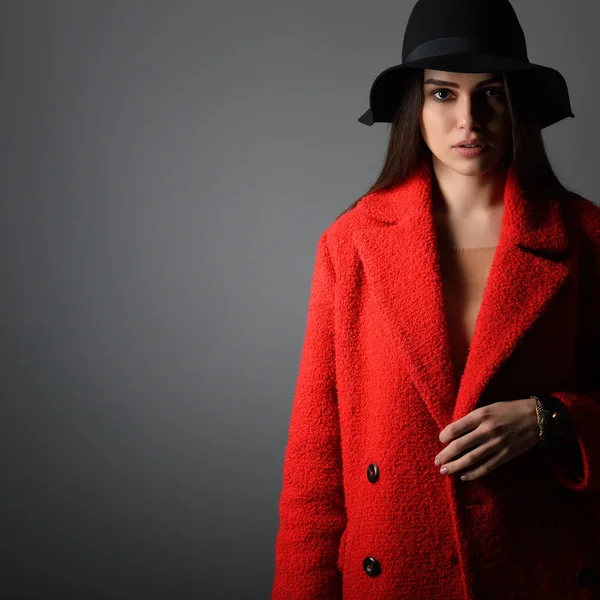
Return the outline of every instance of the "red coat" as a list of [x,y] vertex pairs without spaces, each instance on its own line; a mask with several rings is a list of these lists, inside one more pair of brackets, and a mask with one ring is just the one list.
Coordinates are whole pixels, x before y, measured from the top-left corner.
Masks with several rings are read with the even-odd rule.
[[[600,599],[600,208],[575,193],[568,201],[546,198],[543,203],[526,199],[510,168],[506,181],[502,228],[459,390],[454,380],[446,326],[431,198],[431,169],[426,165],[392,191],[372,193],[324,230],[318,242],[304,339],[284,461],[272,600],[505,600]],[[442,429],[482,405],[527,397],[540,393],[554,393],[569,409],[578,439],[570,451],[547,453],[531,449],[480,478],[462,483],[457,476],[441,476],[433,458],[446,446],[437,438]]]

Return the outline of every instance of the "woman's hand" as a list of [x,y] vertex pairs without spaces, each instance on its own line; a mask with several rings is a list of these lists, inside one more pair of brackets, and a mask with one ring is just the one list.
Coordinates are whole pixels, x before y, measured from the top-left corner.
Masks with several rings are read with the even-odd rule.
[[[450,424],[442,430],[439,436],[440,441],[444,443],[451,442],[436,457],[435,464],[447,469],[447,473],[441,473],[450,475],[483,461],[479,466],[461,476],[462,480],[473,480],[489,473],[495,468],[534,447],[539,442],[539,429],[536,410],[536,402],[534,398],[527,398],[510,401],[499,402],[478,408],[460,419]],[[457,458],[461,453],[465,454]]]

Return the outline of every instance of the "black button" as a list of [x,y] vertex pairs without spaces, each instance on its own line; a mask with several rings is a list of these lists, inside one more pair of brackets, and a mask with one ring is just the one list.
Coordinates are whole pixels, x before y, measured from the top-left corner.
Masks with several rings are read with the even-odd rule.
[[379,476],[379,469],[377,465],[372,463],[368,466],[367,471],[367,476],[368,480],[372,483],[374,483],[378,480]]
[[582,586],[587,587],[592,587],[596,580],[596,575],[592,567],[588,566],[584,566],[577,574],[577,583]]
[[380,565],[378,561],[372,557],[366,557],[363,562],[363,567],[365,571],[369,576],[374,577],[380,574],[381,570]]

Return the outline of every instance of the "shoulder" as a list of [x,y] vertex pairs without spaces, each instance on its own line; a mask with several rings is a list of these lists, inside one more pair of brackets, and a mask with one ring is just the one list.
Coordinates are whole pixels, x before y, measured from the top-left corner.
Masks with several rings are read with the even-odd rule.
[[594,280],[600,284],[600,207],[589,199],[571,191],[566,201],[564,211],[570,226],[569,236],[576,237],[581,251],[582,266],[587,265]]
[[600,206],[595,203],[591,200],[575,192],[571,192],[565,202],[565,210],[571,217],[572,221],[577,229],[583,237],[585,242],[590,244],[600,252]]
[[322,232],[319,241],[319,245],[325,249],[337,270],[343,265],[348,263],[346,259],[353,253],[354,244],[353,237],[354,232],[363,228],[371,226],[376,222],[365,208],[365,200],[368,200],[372,194],[365,194],[351,209],[344,212],[331,222]]

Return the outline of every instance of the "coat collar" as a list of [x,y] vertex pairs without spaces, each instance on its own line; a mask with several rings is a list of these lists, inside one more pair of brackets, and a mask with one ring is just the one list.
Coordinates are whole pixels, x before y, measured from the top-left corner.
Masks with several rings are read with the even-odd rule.
[[545,198],[541,201],[526,197],[516,178],[512,165],[508,168],[504,192],[504,209],[500,236],[479,311],[464,373],[458,387],[453,374],[440,271],[436,228],[432,207],[432,166],[424,162],[407,180],[389,190],[374,192],[364,197],[357,206],[374,220],[367,226],[353,231],[353,239],[383,318],[396,345],[405,358],[413,381],[440,429],[474,410],[489,381],[514,349],[524,334],[542,314],[569,274],[569,265],[565,260],[569,244],[560,202],[557,198]]

